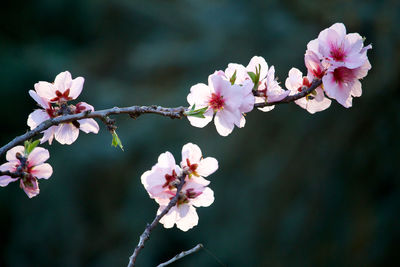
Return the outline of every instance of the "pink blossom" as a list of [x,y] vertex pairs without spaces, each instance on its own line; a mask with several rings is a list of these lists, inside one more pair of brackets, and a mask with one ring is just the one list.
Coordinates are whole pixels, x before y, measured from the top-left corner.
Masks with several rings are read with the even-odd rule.
[[311,41],[308,45],[308,50],[311,50],[319,55],[324,60],[330,64],[330,69],[334,69],[338,67],[345,67],[351,69],[360,68],[367,60],[367,50],[372,49],[371,45],[364,47],[363,38],[357,33],[346,34],[346,29],[343,23],[336,23],[321,32],[316,40]]
[[168,203],[170,197],[174,195],[173,191],[176,190],[176,186],[179,182],[178,178],[182,173],[181,168],[175,163],[175,159],[171,153],[167,151],[159,156],[157,164],[153,166],[151,170],[145,172],[141,177],[141,181],[148,193],[151,198],[155,199],[156,202],[160,204]]
[[[94,107],[84,102],[80,102],[75,105],[67,104],[68,101],[76,99],[82,91],[84,80],[81,76],[72,80],[71,75],[68,71],[58,74],[53,84],[46,82],[39,82],[35,84],[35,91],[31,90],[28,92],[31,96],[39,105],[43,109],[37,109],[29,115],[27,123],[31,130],[35,128],[44,121],[53,118],[63,115],[68,115],[91,111],[94,111]],[[54,137],[60,144],[71,144],[79,137],[79,129],[89,134],[89,132],[98,133],[99,129],[97,122],[93,119],[84,119],[67,123],[63,123],[57,126],[52,126],[43,132],[43,138],[41,139],[41,143],[48,141],[50,145]]]
[[[198,216],[195,207],[207,207],[211,205],[214,201],[214,193],[210,188],[203,185],[197,183],[192,180],[186,180],[186,181],[179,195],[178,201],[176,205],[170,209],[168,213],[160,219],[160,223],[164,225],[165,228],[172,228],[176,224],[177,228],[181,229],[182,231],[186,231],[192,228],[198,224],[199,217]],[[165,205],[161,204],[158,210],[157,214],[161,213],[165,209],[167,202]]]
[[[256,97],[255,102],[258,103],[270,103],[279,101],[283,99],[287,96],[289,95],[290,91],[284,90],[281,88],[279,84],[275,78],[275,71],[274,66],[271,66],[268,71],[266,76],[262,81],[261,79],[260,84],[258,87],[258,97]],[[258,109],[264,112],[270,111],[270,110],[274,109],[274,105],[272,106],[268,106]]]
[[242,113],[240,109],[243,102],[243,87],[238,85],[233,85],[227,80],[217,73],[215,73],[209,76],[208,85],[202,84],[197,84],[191,87],[190,93],[187,97],[187,100],[191,106],[195,105],[196,109],[207,107],[207,109],[204,114],[205,118],[199,118],[191,116],[188,116],[191,125],[202,128],[208,124],[212,119],[215,114],[214,122],[218,133],[223,136],[229,135],[233,131],[234,125],[241,126]]
[[160,221],[167,228],[171,228],[176,224],[179,229],[186,231],[194,226],[198,224],[198,216],[195,207],[206,207],[212,204],[214,200],[214,195],[212,190],[206,186],[211,182],[202,177],[202,175],[207,176],[213,173],[218,167],[218,163],[216,159],[210,157],[203,159],[200,148],[196,144],[188,143],[182,149],[182,159],[181,163],[182,169],[176,165],[175,160],[170,152],[163,153],[159,156],[157,164],[153,166],[151,170],[146,172],[142,175],[141,180],[150,197],[154,199],[160,206],[157,214],[162,212],[168,204],[175,196],[177,192],[177,187],[180,182],[179,178],[185,171],[184,184],[179,194],[177,203],[169,211]]
[[201,177],[206,177],[210,175],[215,172],[218,168],[218,162],[215,158],[211,157],[203,158],[201,150],[197,145],[191,143],[185,144],[182,149],[182,158],[181,165],[182,169],[187,171],[189,174],[189,179],[193,178],[198,184],[208,185],[210,182]]
[[0,186],[5,187],[11,182],[17,181],[19,179],[20,181],[20,186],[25,192],[29,198],[31,198],[39,194],[38,179],[48,179],[52,174],[53,170],[50,164],[44,163],[49,157],[49,153],[46,149],[39,147],[34,148],[27,156],[24,146],[17,146],[7,151],[6,158],[8,162],[1,165],[0,168],[1,171],[9,171],[15,173],[20,173],[24,174],[22,178],[14,178],[6,175],[0,176]]
[[367,60],[360,68],[351,69],[344,67],[339,67],[329,71],[327,73],[322,79],[325,92],[330,97],[335,99],[342,105],[347,108],[352,107],[352,97],[360,97],[362,94],[361,82],[359,80],[365,77],[371,68],[369,61]]
[[[305,109],[312,114],[316,112],[324,110],[328,108],[332,101],[325,97],[322,87],[318,87],[310,94],[300,99],[295,101],[296,104]],[[289,76],[286,80],[285,85],[288,90],[290,90],[290,94],[293,95],[298,93],[302,91],[303,86],[310,88],[313,77],[310,72],[307,77],[303,77],[302,72],[296,68],[292,68],[289,72]]]

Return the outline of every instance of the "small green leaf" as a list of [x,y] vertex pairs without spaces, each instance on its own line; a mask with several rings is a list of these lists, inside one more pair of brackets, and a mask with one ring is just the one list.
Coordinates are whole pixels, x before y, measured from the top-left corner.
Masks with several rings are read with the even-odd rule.
[[185,111],[186,116],[191,116],[201,118],[205,118],[203,114],[207,111],[208,107],[204,107],[196,110],[193,108],[194,106],[193,104],[193,106],[190,110],[186,112]]
[[112,132],[112,137],[113,137],[111,145],[115,147],[119,146],[120,147],[122,151],[124,151],[122,143],[120,139],[115,131]]
[[235,69],[235,71],[231,78],[230,79],[231,84],[233,85],[235,83],[237,76],[237,72]]
[[252,80],[253,82],[254,84],[257,76],[254,72],[253,72],[248,72],[248,74]]
[[25,147],[25,151],[26,155],[28,155],[37,147],[40,142],[40,140],[36,140],[32,142],[30,141],[25,141],[24,145]]

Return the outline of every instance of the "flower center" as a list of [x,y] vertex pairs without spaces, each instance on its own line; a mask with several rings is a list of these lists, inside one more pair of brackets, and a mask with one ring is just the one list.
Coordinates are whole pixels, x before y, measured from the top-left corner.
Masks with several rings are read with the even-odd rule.
[[199,176],[197,172],[196,171],[196,170],[198,166],[198,164],[191,164],[189,159],[188,158],[186,159],[187,165],[189,170],[188,170],[190,174],[189,176],[189,178],[191,174],[192,175]]
[[209,101],[209,106],[215,111],[219,111],[223,109],[225,104],[225,101],[222,96],[218,93],[219,94],[212,93],[212,94]]
[[56,97],[50,100],[52,102],[65,102],[73,99],[69,96],[70,90],[71,89],[68,89],[62,93],[58,90],[54,93],[56,93]]
[[331,57],[336,61],[338,61],[343,62],[345,58],[346,57],[342,46],[337,47],[333,46],[330,52]]
[[166,181],[162,187],[164,188],[168,186],[169,187],[173,187],[173,182],[177,180],[177,175],[175,171],[176,170],[173,170],[171,175],[169,174],[165,174],[165,177]]
[[351,83],[354,79],[355,78],[353,73],[352,70],[345,67],[338,67],[340,68],[336,68],[333,72],[333,77],[334,81],[340,85],[342,84],[346,84]]

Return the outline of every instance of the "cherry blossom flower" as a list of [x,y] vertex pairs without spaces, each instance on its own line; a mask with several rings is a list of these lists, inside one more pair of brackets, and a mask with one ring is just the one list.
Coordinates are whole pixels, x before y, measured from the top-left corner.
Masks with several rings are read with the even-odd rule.
[[[268,65],[264,58],[259,56],[253,56],[246,68],[242,65],[234,63],[230,63],[225,71],[225,75],[230,79],[234,80],[236,84],[245,84],[249,81],[252,85],[253,89],[255,81],[257,84],[255,89],[257,89],[258,95],[255,99],[255,103],[262,103],[279,101],[286,97],[290,92],[282,89],[279,84],[275,78],[275,70],[273,65],[268,69]],[[262,108],[258,109],[265,112],[272,110],[275,106],[269,106]],[[249,73],[253,73],[256,77],[254,82]]]
[[241,126],[242,113],[240,108],[243,103],[243,90],[250,91],[252,90],[250,88],[237,85],[233,85],[216,72],[208,77],[208,85],[199,83],[191,87],[190,93],[187,97],[187,101],[191,106],[195,105],[196,108],[203,108],[208,107],[204,114],[204,118],[188,116],[191,125],[202,128],[208,124],[212,119],[215,114],[214,122],[218,133],[223,136],[229,135],[233,131],[234,125]]
[[[322,87],[318,87],[310,94],[302,98],[295,101],[296,104],[305,109],[312,114],[316,112],[324,110],[328,108],[331,104],[331,100],[325,97]],[[307,77],[303,77],[302,72],[296,68],[292,68],[289,72],[289,75],[285,83],[286,88],[292,92],[289,94],[293,95],[298,93],[302,91],[303,86],[310,88],[313,77],[310,73]]]
[[214,200],[214,195],[212,190],[207,186],[210,182],[202,177],[201,175],[207,176],[213,173],[218,167],[218,163],[216,159],[210,157],[203,159],[200,148],[196,144],[188,143],[182,149],[182,155],[181,168],[176,164],[173,155],[169,152],[162,153],[159,157],[157,164],[153,166],[151,170],[147,171],[142,175],[141,180],[150,197],[154,199],[160,206],[158,210],[158,214],[162,212],[177,193],[177,187],[184,174],[184,184],[179,194],[177,203],[169,211],[160,221],[167,228],[171,228],[176,224],[179,229],[186,231],[198,224],[198,216],[195,207],[206,207],[212,204]]
[[357,33],[346,34],[346,29],[343,23],[336,23],[321,32],[316,40],[311,41],[308,46],[308,49],[317,53],[325,60],[330,63],[332,69],[339,67],[345,67],[351,69],[360,68],[367,60],[367,50],[372,48],[371,44],[365,47],[363,38]]
[[[178,201],[176,205],[170,209],[168,213],[160,219],[160,223],[164,225],[165,228],[172,228],[176,224],[177,228],[181,229],[182,231],[186,231],[192,228],[198,224],[199,217],[198,216],[195,207],[207,207],[211,205],[214,201],[214,193],[210,188],[203,185],[197,183],[192,180],[186,180],[186,181],[179,195]],[[164,210],[168,203],[160,204],[157,214],[161,213]]]
[[15,181],[20,180],[20,186],[25,192],[29,198],[31,198],[39,194],[38,179],[48,179],[52,174],[53,170],[50,164],[44,162],[49,158],[49,154],[48,150],[40,147],[36,147],[27,155],[26,151],[24,146],[17,146],[7,151],[6,158],[8,162],[1,165],[0,168],[1,171],[9,171],[15,173],[21,173],[22,178],[13,178],[6,175],[0,176],[0,186],[5,187],[11,182]]
[[157,164],[153,166],[151,170],[145,172],[141,177],[141,181],[148,193],[151,198],[155,199],[158,204],[162,203],[169,202],[169,198],[174,194],[173,191],[176,190],[176,186],[179,182],[178,178],[182,173],[181,168],[175,163],[175,159],[171,153],[167,151],[159,156]]
[[215,158],[211,157],[203,158],[201,150],[197,145],[190,143],[187,144],[182,147],[182,160],[180,164],[183,170],[186,170],[189,174],[189,178],[195,178],[196,182],[207,186],[210,182],[201,177],[206,177],[210,175],[215,172],[218,168],[218,162]]
[[370,62],[367,60],[360,68],[351,69],[344,67],[339,67],[334,69],[330,71],[322,78],[324,89],[327,95],[332,98],[336,99],[340,104],[347,108],[352,107],[352,97],[360,97],[362,94],[361,82],[359,80],[365,77],[371,68]]
[[[81,76],[72,80],[71,75],[68,71],[66,71],[59,74],[55,79],[54,84],[42,81],[35,84],[35,91],[31,90],[29,92],[30,96],[37,102],[42,109],[37,109],[29,115],[27,123],[32,130],[44,121],[53,118],[63,115],[79,114],[78,113],[94,111],[94,107],[84,102],[80,102],[75,105],[67,104],[68,101],[76,99],[82,91],[84,80]],[[43,132],[44,134],[41,143],[48,141],[50,145],[54,137],[60,144],[72,144],[79,137],[79,129],[87,133],[98,133],[99,129],[97,122],[93,119],[83,119],[67,123],[63,123],[57,126],[52,126]]]

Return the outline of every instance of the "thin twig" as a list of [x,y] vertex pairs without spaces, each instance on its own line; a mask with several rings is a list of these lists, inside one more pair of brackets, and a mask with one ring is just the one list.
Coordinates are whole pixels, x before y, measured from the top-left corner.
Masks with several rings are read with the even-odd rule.
[[279,104],[294,102],[294,101],[306,96],[307,95],[317,88],[322,84],[322,80],[321,79],[317,79],[312,82],[311,86],[294,95],[290,95],[279,101],[274,102],[258,103],[257,103],[253,106],[256,108],[263,108],[261,107],[271,106]]
[[167,214],[172,207],[175,206],[178,200],[180,192],[185,182],[185,178],[187,174],[185,170],[178,178],[179,182],[178,186],[177,184],[177,189],[176,194],[170,201],[166,207],[160,214],[155,217],[152,223],[147,225],[144,231],[140,237],[140,240],[133,253],[130,257],[128,267],[133,267],[135,264],[136,259],[139,253],[144,247],[144,243],[149,239],[151,231],[155,228],[163,216]]
[[30,139],[45,130],[55,125],[62,123],[70,122],[82,119],[89,118],[93,118],[106,119],[108,115],[121,114],[129,114],[132,118],[136,118],[141,115],[149,113],[161,115],[167,117],[174,119],[176,118],[180,119],[184,117],[186,108],[185,107],[167,108],[162,107],[152,105],[154,106],[136,106],[126,107],[122,108],[116,107],[109,109],[101,110],[90,112],[84,112],[76,114],[70,115],[61,116],[47,120],[43,122],[34,129],[22,135],[18,136],[11,141],[7,144],[0,148],[0,157],[4,155],[6,151],[19,144],[25,141]]
[[21,178],[26,176],[28,174],[24,172],[18,172],[4,171],[0,171],[0,176],[6,175],[11,177],[12,178]]
[[184,251],[178,254],[169,260],[165,262],[158,265],[157,267],[163,267],[168,265],[186,256],[196,252],[203,248],[203,245],[201,244],[199,244],[197,245],[191,249],[186,251]]

